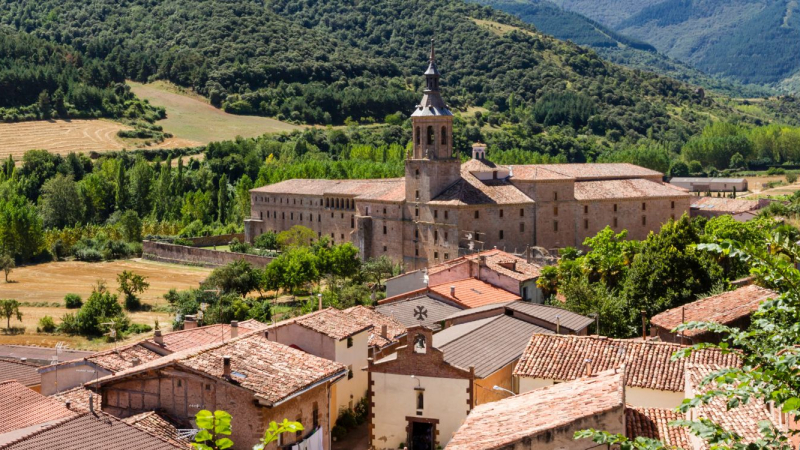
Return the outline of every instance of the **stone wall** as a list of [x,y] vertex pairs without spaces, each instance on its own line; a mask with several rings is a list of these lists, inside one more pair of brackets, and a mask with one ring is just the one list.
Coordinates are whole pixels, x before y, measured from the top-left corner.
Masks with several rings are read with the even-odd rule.
[[228,245],[233,239],[237,239],[239,242],[243,242],[245,237],[243,233],[236,233],[232,234],[228,234],[213,236],[205,236],[185,239],[191,242],[193,247],[200,247],[223,246]]
[[273,258],[261,256],[212,250],[150,241],[143,241],[142,257],[145,259],[169,263],[192,265],[213,268],[224,266],[228,264],[242,259],[257,267],[264,267],[270,263]]

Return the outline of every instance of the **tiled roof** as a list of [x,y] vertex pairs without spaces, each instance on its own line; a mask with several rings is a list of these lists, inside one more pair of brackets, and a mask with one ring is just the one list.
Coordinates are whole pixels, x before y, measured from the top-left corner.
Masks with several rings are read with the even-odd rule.
[[279,402],[297,392],[318,383],[345,373],[347,369],[342,365],[269,340],[261,332],[254,332],[225,342],[199,347],[175,353],[100,379],[86,384],[96,386],[143,372],[173,365],[186,367],[211,377],[223,379],[223,356],[231,356],[232,383],[251,391],[258,398],[272,404]]
[[250,192],[270,194],[292,194],[321,196],[326,195],[342,195],[364,200],[378,201],[401,202],[405,200],[405,182],[403,177],[394,179],[348,180],[308,179],[292,179],[254,189]]
[[329,308],[314,314],[310,314],[296,318],[293,322],[336,340],[342,340],[369,329],[374,325],[366,321],[358,320],[344,311],[333,308]]
[[485,257],[487,267],[492,270],[516,280],[525,281],[539,277],[541,273],[541,266],[532,263],[528,263],[525,259],[497,249],[493,249],[456,258],[428,268],[429,275],[435,274],[452,268],[468,261],[479,261],[481,257]]
[[553,333],[536,325],[507,316],[498,316],[478,321],[452,326],[433,336],[433,346],[444,352],[444,359],[448,364],[465,369],[474,366],[476,376],[484,378],[520,358],[526,347],[531,335],[535,333]]
[[100,413],[96,416],[91,414],[84,414],[68,419],[16,441],[3,449],[8,450],[36,450],[47,449],[70,450],[103,449],[123,449],[134,448],[138,450],[173,450],[177,448],[186,448],[169,442],[106,414]]
[[172,422],[160,414],[154,411],[146,412],[123,419],[121,420],[126,423],[172,443],[177,446],[184,447],[189,447],[189,440],[180,437],[176,427]]
[[747,180],[744,178],[733,178],[711,177],[674,177],[670,179],[670,182],[677,182],[700,183],[741,183]]
[[462,170],[462,179],[451,186],[428,203],[434,205],[474,205],[497,204],[530,204],[534,201],[507,180],[480,180],[469,172]]
[[[469,278],[467,279],[445,283],[429,287],[430,291],[446,299],[461,305],[467,308],[472,308],[497,303],[505,303],[521,299],[518,295],[497,287],[475,278]],[[455,295],[451,295],[451,287],[455,287]]]
[[44,426],[75,415],[76,413],[66,408],[63,403],[34,391],[19,383],[12,381],[0,382],[0,437],[0,445],[20,438],[38,430]]
[[623,364],[627,367],[626,381],[628,386],[666,391],[683,392],[685,368],[687,364],[718,364],[726,367],[737,366],[741,364],[736,356],[711,349],[693,353],[690,357],[671,361],[671,356],[684,346],[676,344],[650,341],[614,339],[603,337],[589,336],[533,335],[515,371],[515,375],[533,378],[565,381],[575,379],[585,374],[585,360],[590,359],[594,371],[601,371],[616,368]]
[[671,409],[653,408],[642,408],[627,406],[626,411],[626,436],[630,439],[641,437],[658,440],[662,442],[668,447],[676,447],[684,449],[688,449],[692,448],[686,428],[671,426],[668,424],[673,421],[683,419],[683,415],[678,413]]
[[94,393],[88,389],[84,388],[85,387],[81,386],[56,394],[49,396],[65,405],[68,400],[70,403],[69,409],[80,413],[90,412],[89,404],[90,394],[94,405],[94,410],[99,412],[102,408],[102,398],[100,394]]
[[561,328],[571,332],[579,332],[592,324],[593,319],[561,308],[523,301],[518,301],[505,305],[507,309],[520,313],[554,324],[559,324]]
[[[536,165],[535,167],[547,170],[578,181],[587,180],[597,180],[624,179],[662,176],[662,173],[628,163],[573,163],[569,164],[550,164]],[[515,167],[515,177],[518,171]]]
[[575,183],[575,199],[579,201],[601,200],[608,199],[628,199],[667,198],[690,197],[690,194],[664,183],[657,182],[646,179],[629,179],[623,180],[584,181]]
[[40,373],[44,373],[53,370],[57,367],[68,366],[74,365],[83,361],[91,365],[95,365],[108,371],[113,373],[133,367],[139,364],[155,360],[163,356],[153,350],[149,349],[140,343],[134,343],[117,348],[100,352],[84,358],[39,368]]
[[[17,359],[26,358],[29,362],[44,365],[50,364],[54,357],[58,352],[56,348],[32,346],[12,345],[0,345],[0,357]],[[91,356],[94,352],[73,350],[65,348],[61,350],[58,354],[60,361],[67,361]]]
[[[372,325],[374,328],[372,329],[368,344],[371,347],[383,348],[398,341],[400,337],[406,334],[406,327],[394,318],[385,315],[372,308],[360,305],[343,310],[343,312],[359,322]],[[383,325],[387,325],[387,335],[385,339],[381,334]]]
[[514,444],[589,417],[624,408],[624,389],[622,375],[611,370],[594,376],[546,387],[475,407],[447,445],[447,450],[487,450],[503,448],[513,448]]
[[35,386],[41,384],[41,376],[37,370],[39,366],[34,364],[12,359],[4,359],[0,358],[0,381],[14,380],[26,386]]
[[724,198],[709,197],[702,196],[700,197],[693,197],[690,209],[708,211],[714,211],[733,214],[751,211],[759,209],[759,200],[751,200]]
[[[432,329],[437,330],[442,327],[438,324],[442,322],[449,316],[462,309],[452,305],[423,294],[414,297],[396,301],[382,302],[376,307],[376,311],[397,321],[407,328],[418,325],[422,325]],[[413,312],[419,307],[424,308],[427,313],[423,321],[418,320]]]
[[[158,344],[152,339],[147,340],[148,344],[158,347],[169,352],[176,352],[203,345],[219,342],[231,339],[231,328],[230,324],[214,324],[201,327],[194,328],[168,333],[163,335],[163,344]],[[239,335],[264,328],[268,325],[261,327],[248,327],[254,322],[239,323],[238,330]]]
[[[773,421],[764,402],[757,398],[751,397],[748,402],[742,402],[737,406],[731,409],[727,409],[727,401],[725,396],[716,396],[707,404],[700,404],[691,411],[696,419],[707,418],[727,431],[735,433],[742,437],[744,443],[750,443],[765,437],[760,433],[759,421]],[[690,365],[687,369],[687,375],[686,379],[687,391],[696,394],[712,389],[726,390],[731,389],[731,385],[717,385],[715,382],[700,388],[701,381],[707,376],[717,371],[719,367],[707,365]],[[709,448],[704,442],[703,448]]]
[[468,161],[462,164],[461,167],[462,173],[463,171],[470,172],[491,171],[497,169],[500,167],[491,161],[485,159],[473,158]]
[[513,165],[508,167],[513,174],[511,178],[515,181],[554,181],[556,180],[567,181],[575,179],[570,176],[564,175],[554,171],[546,169],[545,167],[538,165]]
[[[754,285],[749,285],[735,290],[707,297],[685,305],[662,312],[651,319],[651,324],[669,330],[673,329],[684,322],[698,321],[728,324],[751,314],[758,309],[760,303],[769,298],[775,298],[778,294],[773,291]],[[690,337],[705,333],[705,329],[693,329],[680,332],[685,336]]]

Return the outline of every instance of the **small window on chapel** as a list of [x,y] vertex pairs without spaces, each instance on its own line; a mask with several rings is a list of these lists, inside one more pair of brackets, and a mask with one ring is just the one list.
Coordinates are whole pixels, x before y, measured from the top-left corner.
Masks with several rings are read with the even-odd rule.
[[353,337],[351,336],[347,338],[347,348],[349,348],[353,347]]
[[499,230],[499,239],[504,239],[504,232],[503,230]]
[[476,210],[474,213],[474,217],[475,219],[479,219],[479,211]]
[[499,217],[502,218],[503,218],[504,214],[504,213],[503,209],[500,209],[499,212]]

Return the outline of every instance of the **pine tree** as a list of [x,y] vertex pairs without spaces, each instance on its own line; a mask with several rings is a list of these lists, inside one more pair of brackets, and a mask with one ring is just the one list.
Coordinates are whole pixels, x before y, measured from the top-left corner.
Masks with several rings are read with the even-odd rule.
[[219,181],[218,196],[218,219],[220,223],[224,224],[226,223],[227,215],[228,201],[227,176],[223,174]]
[[178,162],[177,169],[177,173],[173,184],[174,192],[173,192],[175,196],[182,197],[183,195],[183,162],[182,157],[179,157]]

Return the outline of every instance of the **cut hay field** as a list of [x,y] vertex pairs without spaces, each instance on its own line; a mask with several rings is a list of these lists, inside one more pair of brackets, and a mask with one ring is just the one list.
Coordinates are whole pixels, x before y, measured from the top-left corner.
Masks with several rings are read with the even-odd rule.
[[247,137],[255,137],[267,133],[291,131],[302,127],[265,117],[233,115],[225,112],[209,104],[204,98],[163,82],[144,84],[129,81],[132,91],[140,98],[147,99],[152,105],[164,107],[167,113],[167,118],[157,123],[176,137],[202,143],[233,139],[238,136]]
[[[12,320],[11,326],[25,326],[25,335],[0,335],[0,343],[51,346],[62,340],[74,348],[95,348],[103,343],[91,342],[83,337],[45,334],[36,334],[36,327],[40,318],[49,314],[57,323],[64,313],[77,311],[63,308],[63,297],[69,293],[77,293],[85,301],[91,292],[91,287],[98,280],[105,280],[109,290],[116,292],[118,285],[116,279],[118,273],[128,270],[146,277],[151,287],[141,296],[143,303],[155,306],[167,304],[162,295],[173,288],[180,289],[196,288],[210,273],[210,269],[176,265],[134,259],[99,263],[69,262],[55,262],[17,268],[10,275],[11,284],[0,282],[0,298],[17,300],[21,302],[36,303],[46,302],[52,305],[42,307],[22,306],[23,322]],[[157,319],[164,329],[168,329],[172,319],[170,314],[163,312],[139,312],[130,314],[132,322],[152,325]],[[56,308],[51,304],[60,303]],[[5,321],[0,325],[5,328]]]
[[[125,149],[132,149],[142,146],[140,142],[132,140],[125,140],[118,137],[117,132],[121,130],[128,130],[132,128],[112,120],[61,120],[33,121],[13,123],[0,123],[0,158],[7,158],[10,154],[19,162],[26,151],[34,149],[41,149],[63,155],[73,152],[80,153],[115,151]],[[199,145],[185,139],[172,138],[145,148],[175,148]]]

